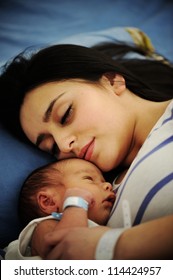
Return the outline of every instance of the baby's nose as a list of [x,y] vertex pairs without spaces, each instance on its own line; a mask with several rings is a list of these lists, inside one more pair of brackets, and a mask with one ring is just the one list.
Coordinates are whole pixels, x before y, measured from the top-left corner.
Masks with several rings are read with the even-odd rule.
[[111,184],[109,182],[105,182],[103,185],[104,190],[107,190],[112,191],[112,189],[113,189]]

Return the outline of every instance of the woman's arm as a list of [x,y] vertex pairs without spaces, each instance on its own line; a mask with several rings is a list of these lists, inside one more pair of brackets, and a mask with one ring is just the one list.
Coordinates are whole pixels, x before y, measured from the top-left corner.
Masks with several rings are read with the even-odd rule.
[[129,229],[123,233],[116,246],[114,254],[114,259],[173,259],[173,215],[168,216],[144,223]]
[[[159,219],[144,223],[129,229],[125,230],[120,237],[114,249],[114,259],[173,259],[173,214]],[[74,228],[69,231],[67,230],[60,230],[56,236],[53,232],[48,234],[45,241],[48,244],[45,246],[53,246],[53,248],[46,256],[47,259],[95,259],[95,253],[97,245],[99,240],[103,235],[107,231],[111,228],[99,226],[94,228]]]
[[44,259],[45,257],[45,252],[47,255],[49,251],[52,250],[53,246],[52,245],[45,248],[44,243],[45,245],[45,236],[50,233],[52,233],[56,236],[58,233],[60,229],[64,229],[65,227],[68,231],[73,227],[77,227],[75,226],[82,227],[87,227],[88,223],[87,217],[87,213],[84,209],[75,207],[68,207],[64,212],[61,221],[57,221],[53,219],[44,220],[38,224],[33,233],[31,241],[31,248],[32,256],[34,256],[38,255],[42,258]]

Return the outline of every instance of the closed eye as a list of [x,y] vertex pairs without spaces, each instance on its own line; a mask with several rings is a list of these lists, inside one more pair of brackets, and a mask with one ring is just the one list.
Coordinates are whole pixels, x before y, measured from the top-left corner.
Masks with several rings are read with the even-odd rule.
[[51,150],[51,154],[57,158],[58,158],[60,151],[56,143],[54,143]]
[[66,123],[71,116],[72,112],[73,112],[72,105],[70,105],[65,112],[65,113],[61,119],[61,123],[62,125]]
[[93,178],[90,176],[85,176],[82,178],[88,180],[93,181]]

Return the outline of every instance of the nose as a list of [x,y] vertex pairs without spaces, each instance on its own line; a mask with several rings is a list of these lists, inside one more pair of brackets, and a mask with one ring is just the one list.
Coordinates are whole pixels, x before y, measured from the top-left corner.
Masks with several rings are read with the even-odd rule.
[[103,185],[103,189],[106,191],[112,191],[113,189],[112,185],[108,182],[104,182]]
[[76,143],[76,137],[72,135],[70,135],[66,136],[62,134],[58,134],[60,135],[55,135],[53,136],[54,140],[56,143],[61,153],[67,153],[65,154],[69,153],[74,152],[74,147]]

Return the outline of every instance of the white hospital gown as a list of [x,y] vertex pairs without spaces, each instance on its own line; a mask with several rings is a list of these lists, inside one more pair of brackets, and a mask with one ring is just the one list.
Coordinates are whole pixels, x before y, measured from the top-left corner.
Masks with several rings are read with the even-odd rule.
[[122,205],[124,200],[128,202],[130,210],[132,226],[173,213],[173,101],[170,102],[165,112],[153,128],[140,150],[137,156],[131,165],[126,175],[119,186],[117,193],[117,198],[113,208],[107,225],[114,228],[124,226],[123,217],[123,209]]

